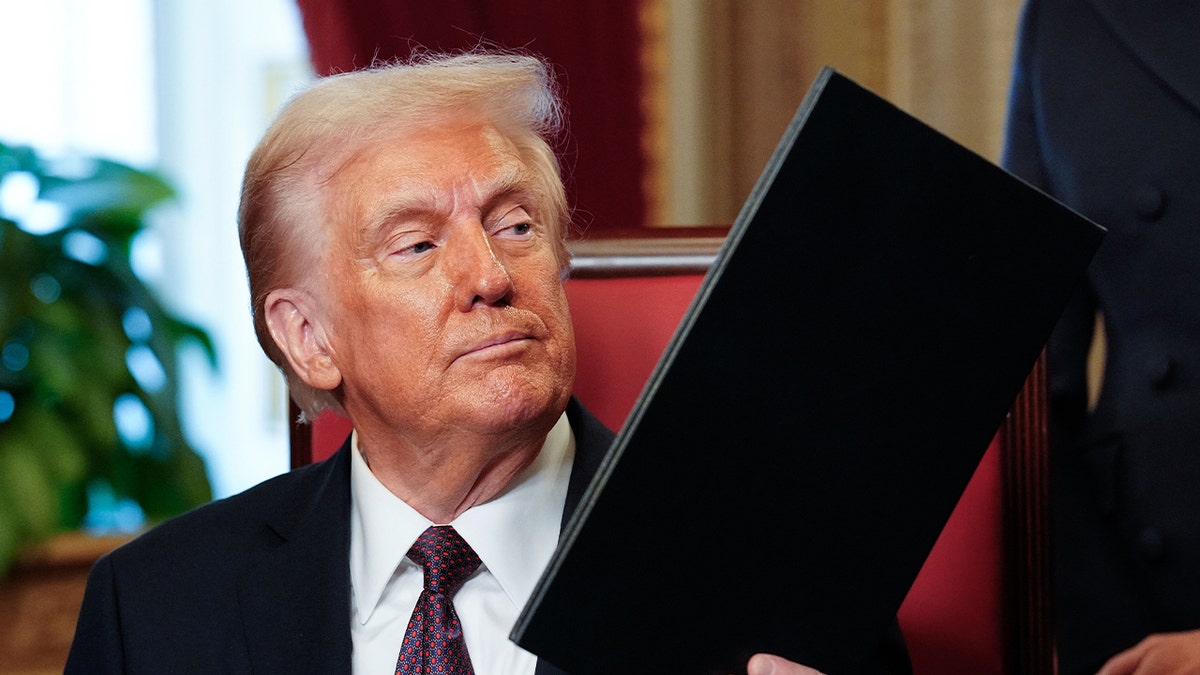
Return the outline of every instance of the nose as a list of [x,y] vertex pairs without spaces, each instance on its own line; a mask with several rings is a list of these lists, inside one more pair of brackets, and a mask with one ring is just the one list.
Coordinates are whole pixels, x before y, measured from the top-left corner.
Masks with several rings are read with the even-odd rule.
[[468,311],[477,304],[491,305],[504,304],[512,290],[512,281],[509,273],[495,249],[486,231],[478,223],[473,227],[465,228],[458,240],[455,253],[452,257],[455,270],[454,289],[457,307],[461,311]]

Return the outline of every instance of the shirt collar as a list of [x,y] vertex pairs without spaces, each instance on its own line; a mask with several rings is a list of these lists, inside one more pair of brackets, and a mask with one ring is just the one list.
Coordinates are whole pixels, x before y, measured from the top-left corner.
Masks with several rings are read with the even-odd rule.
[[[537,457],[500,495],[485,503],[474,506],[450,523],[472,547],[516,607],[524,607],[556,547],[574,453],[574,438],[564,413],[552,429]],[[393,494],[373,475],[360,454],[355,432],[352,436],[351,493],[352,498],[350,572],[358,621],[366,623],[377,606],[389,581],[397,571],[411,545],[426,528],[434,524]]]

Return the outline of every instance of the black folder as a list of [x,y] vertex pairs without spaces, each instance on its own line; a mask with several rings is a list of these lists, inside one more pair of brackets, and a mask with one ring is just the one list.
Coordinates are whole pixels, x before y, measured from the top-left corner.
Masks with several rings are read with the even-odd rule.
[[742,671],[749,654],[766,650],[835,674],[860,672],[890,626],[909,588],[1013,401],[1103,236],[1102,229],[827,67],[810,90],[744,207],[684,319],[563,535],[559,548],[512,632],[516,643],[574,675],[626,673],[729,673]]

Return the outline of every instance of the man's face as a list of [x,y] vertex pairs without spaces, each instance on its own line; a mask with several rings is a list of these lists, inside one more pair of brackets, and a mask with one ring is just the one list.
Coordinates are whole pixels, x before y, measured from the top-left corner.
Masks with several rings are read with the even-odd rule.
[[491,434],[552,424],[567,404],[576,370],[574,338],[556,254],[556,236],[531,189],[534,179],[511,143],[490,125],[446,125],[396,135],[359,152],[328,184],[330,244],[324,267],[328,274],[316,280],[329,339],[329,354],[342,376],[343,406],[356,425],[403,434],[415,443],[430,442],[446,429]]

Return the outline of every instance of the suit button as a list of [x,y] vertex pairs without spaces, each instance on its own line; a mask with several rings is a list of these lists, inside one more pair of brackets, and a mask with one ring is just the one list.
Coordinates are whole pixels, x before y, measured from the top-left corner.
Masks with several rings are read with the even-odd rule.
[[1138,216],[1142,219],[1148,221],[1158,220],[1165,212],[1167,197],[1165,192],[1158,187],[1146,185],[1139,188],[1135,191],[1133,197],[1134,207]]
[[1162,559],[1165,548],[1165,543],[1162,535],[1155,528],[1146,528],[1139,534],[1136,545],[1138,551],[1143,558],[1150,562],[1156,562]]
[[1163,389],[1170,385],[1174,373],[1175,367],[1174,360],[1170,357],[1166,355],[1158,355],[1150,359],[1147,363],[1147,375],[1152,386],[1156,389]]

